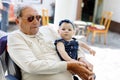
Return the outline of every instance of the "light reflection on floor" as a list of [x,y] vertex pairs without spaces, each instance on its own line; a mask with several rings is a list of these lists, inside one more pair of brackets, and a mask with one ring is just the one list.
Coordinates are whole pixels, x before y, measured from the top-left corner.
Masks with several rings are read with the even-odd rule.
[[90,41],[86,43],[88,44],[96,51],[96,55],[94,56],[88,54],[87,52],[86,57],[94,66],[94,71],[96,75],[96,80],[119,80],[120,72],[120,34],[112,33],[114,32],[109,32],[108,34],[107,41],[107,45],[102,44],[104,43],[99,43],[96,41],[94,45],[93,44],[92,46]]

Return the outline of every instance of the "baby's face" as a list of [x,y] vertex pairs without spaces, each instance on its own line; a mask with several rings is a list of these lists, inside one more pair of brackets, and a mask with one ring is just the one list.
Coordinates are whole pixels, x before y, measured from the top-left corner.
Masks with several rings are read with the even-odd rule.
[[74,35],[75,31],[73,27],[70,23],[62,23],[62,24],[59,29],[58,31],[61,37],[62,38],[66,40],[71,40],[72,36]]

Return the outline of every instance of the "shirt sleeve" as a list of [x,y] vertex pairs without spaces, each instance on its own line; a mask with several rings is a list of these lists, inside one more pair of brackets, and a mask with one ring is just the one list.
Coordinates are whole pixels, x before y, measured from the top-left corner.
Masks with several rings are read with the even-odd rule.
[[53,74],[66,71],[67,69],[67,63],[63,61],[47,60],[41,59],[37,59],[33,52],[31,50],[28,45],[24,39],[24,38],[19,35],[15,33],[13,34],[9,34],[8,37],[8,41],[7,45],[8,47],[8,51],[10,55],[10,56],[13,60],[20,68],[26,72],[34,74]]

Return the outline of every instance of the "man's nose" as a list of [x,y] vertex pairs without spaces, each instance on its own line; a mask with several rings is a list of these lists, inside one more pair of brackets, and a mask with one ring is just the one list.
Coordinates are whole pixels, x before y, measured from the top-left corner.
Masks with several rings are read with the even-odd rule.
[[34,23],[36,23],[41,22],[37,20],[35,16],[33,22]]

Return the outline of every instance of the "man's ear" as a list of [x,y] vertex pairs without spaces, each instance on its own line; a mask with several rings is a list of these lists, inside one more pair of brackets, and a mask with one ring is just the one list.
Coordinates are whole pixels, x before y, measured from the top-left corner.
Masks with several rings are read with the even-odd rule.
[[16,24],[19,24],[19,21],[17,17],[15,20]]

